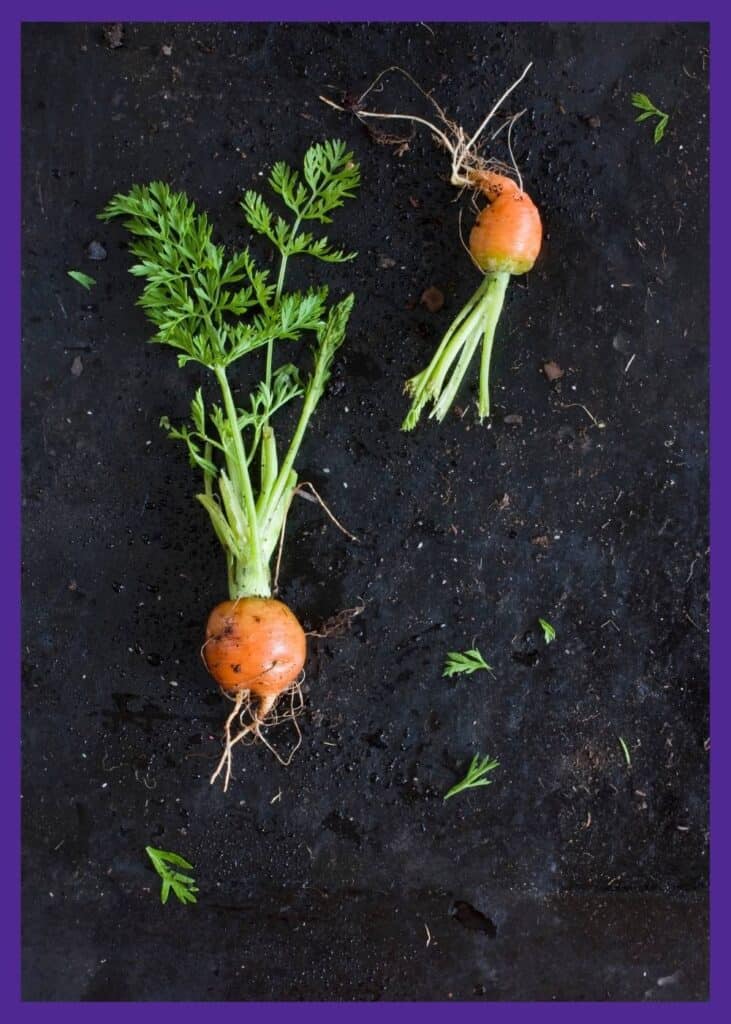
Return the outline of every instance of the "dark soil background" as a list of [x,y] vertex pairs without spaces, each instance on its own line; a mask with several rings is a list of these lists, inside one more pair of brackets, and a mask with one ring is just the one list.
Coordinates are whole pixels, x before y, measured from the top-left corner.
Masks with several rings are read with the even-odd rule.
[[[35,25],[24,29],[24,996],[33,1000],[473,999],[703,999],[707,992],[707,32],[704,25],[129,25],[106,34],[102,25]],[[362,598],[366,608],[345,637],[310,643],[302,746],[288,770],[261,747],[240,750],[230,793],[209,786],[227,708],[199,663],[206,612],[225,595],[225,568],[183,452],[157,429],[160,415],[183,416],[200,375],[179,369],[170,350],[149,346],[122,227],[94,219],[113,192],[158,178],[189,192],[233,245],[247,238],[236,200],[280,157],[297,164],[311,140],[344,137],[363,165],[362,195],[336,218],[331,235],[360,252],[357,263],[338,268],[300,261],[293,283],[327,279],[335,296],[353,288],[359,297],[347,343],[300,459],[301,470],[362,542],[353,545],[311,503],[299,502],[291,514],[280,592],[310,629]],[[472,127],[530,58],[536,65],[506,111],[529,108],[515,132],[516,157],[545,219],[545,246],[535,271],[512,284],[495,347],[492,421],[480,429],[468,393],[448,421],[402,435],[403,380],[423,364],[478,280],[458,240],[459,199],[448,182],[447,158],[423,132],[399,155],[317,98],[359,94],[381,68],[397,62],[433,89],[453,119]],[[200,885],[198,906],[159,905],[159,882],[143,852],[148,843],[189,857]],[[500,758],[492,787],[441,800],[477,750]],[[495,672],[441,681],[445,653],[476,642]],[[642,90],[672,115],[664,141],[654,146],[651,125],[634,123],[633,90]],[[408,88],[395,81],[374,98],[383,109],[427,110]],[[443,290],[445,308],[431,314],[418,300],[429,285]],[[536,627],[539,615],[552,621],[559,639],[546,647]],[[73,267],[99,282],[88,294],[66,276]],[[552,384],[540,370],[551,359],[565,372]],[[286,749],[294,734],[284,725],[270,738]],[[88,258],[92,240],[104,247],[105,260]]]

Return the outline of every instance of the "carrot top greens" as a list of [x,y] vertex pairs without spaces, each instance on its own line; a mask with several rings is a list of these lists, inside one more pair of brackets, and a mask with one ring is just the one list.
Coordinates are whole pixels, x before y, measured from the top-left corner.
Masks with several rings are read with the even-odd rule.
[[[133,239],[129,249],[138,260],[130,272],[146,281],[138,303],[157,329],[151,340],[176,349],[180,367],[194,361],[213,373],[219,386],[221,404],[207,405],[201,387],[195,392],[188,422],[174,427],[166,416],[160,422],[170,437],[185,443],[191,463],[203,473],[203,491],[196,496],[207,511],[226,555],[230,597],[271,595],[270,564],[299,478],[293,466],[311,417],[323,393],[335,353],[343,341],[354,295],[329,306],[327,286],[297,291],[283,290],[289,261],[294,255],[308,255],[328,263],[344,262],[356,256],[333,246],[327,238],[302,228],[308,223],[329,224],[333,211],[354,195],[359,183],[359,168],[342,142],[334,141],[308,148],[301,172],[281,162],[274,165],[268,183],[291,216],[277,215],[258,192],[247,190],[241,205],[250,229],[266,238],[279,252],[277,276],[259,267],[248,248],[227,256],[224,246],[213,242],[213,226],[186,195],[161,182],[134,186],[129,193],[116,195],[99,216],[106,221],[122,215]],[[228,375],[233,363],[262,349],[265,353],[263,376],[242,406],[235,398]],[[275,344],[298,341],[304,334],[313,338],[311,370],[306,377],[292,361],[275,362]],[[286,404],[302,399],[298,421],[281,460],[271,420]]]

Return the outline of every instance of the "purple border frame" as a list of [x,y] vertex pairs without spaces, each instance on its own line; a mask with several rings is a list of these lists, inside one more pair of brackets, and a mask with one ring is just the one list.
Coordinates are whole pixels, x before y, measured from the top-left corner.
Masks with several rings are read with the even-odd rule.
[[[70,0],[64,4],[41,0],[24,4],[5,0],[0,37],[3,118],[8,156],[0,168],[4,213],[1,287],[4,294],[4,347],[0,428],[6,454],[2,506],[2,577],[0,581],[1,620],[7,655],[2,723],[2,792],[7,837],[0,851],[6,895],[0,937],[0,1002],[9,1020],[92,1019],[101,1011],[109,1021],[126,1020],[132,1008],[138,1021],[158,1021],[166,1009],[182,1024],[198,1019],[198,1003],[23,1003],[20,998],[20,819],[18,795],[20,788],[20,343],[20,29],[22,21],[487,21],[485,0],[459,0],[444,18],[444,5],[431,0],[351,0],[346,9],[341,0],[309,0],[305,8],[292,0],[268,0],[265,18],[251,5],[225,0],[209,0],[205,6],[185,0],[126,0],[125,4]],[[728,0],[700,0],[691,6],[678,0],[620,0],[590,7],[578,0],[522,0],[512,21],[703,21],[711,24],[711,440],[712,627],[726,624],[731,614],[731,593],[727,573],[731,541],[721,527],[729,511],[727,483],[723,476],[723,438],[731,420],[723,391],[731,372],[731,356],[723,340],[720,301],[724,270],[719,239],[731,224],[729,197],[724,187],[731,171],[723,96],[731,95],[728,57],[731,38]],[[446,1017],[474,1022],[493,1012],[502,1020],[581,1020],[588,1012],[594,1020],[618,1014],[640,1020],[714,1020],[731,1013],[728,916],[731,886],[723,868],[730,861],[729,825],[721,808],[722,779],[730,764],[718,727],[711,751],[712,799],[711,999],[704,1003],[322,1003],[204,1003],[219,1017],[262,1009],[270,1020],[335,1020],[345,1009],[351,1020],[395,1019],[412,1015],[424,1024]],[[712,729],[728,717],[731,700],[723,681],[722,633],[711,628]]]

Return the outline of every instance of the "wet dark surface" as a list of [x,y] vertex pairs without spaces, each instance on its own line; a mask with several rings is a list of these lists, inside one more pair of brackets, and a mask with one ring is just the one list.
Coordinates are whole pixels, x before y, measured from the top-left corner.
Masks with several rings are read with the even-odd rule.
[[[707,994],[707,559],[706,518],[707,34],[704,26],[126,26],[121,40],[97,26],[25,26],[24,53],[24,996],[44,1000],[372,999],[702,999]],[[366,609],[343,638],[311,641],[302,747],[287,770],[260,747],[239,751],[230,793],[208,787],[226,709],[199,661],[206,612],[225,595],[225,568],[184,456],[156,427],[161,415],[183,416],[199,375],[178,369],[170,351],[150,346],[121,227],[94,220],[112,193],[159,177],[184,190],[209,212],[227,243],[244,239],[236,198],[279,158],[297,163],[311,140],[345,137],[363,165],[362,195],[334,223],[332,235],[361,253],[356,266],[300,264],[295,281],[327,279],[335,295],[353,287],[359,297],[347,343],[300,459],[301,470],[363,542],[353,545],[305,501],[292,510],[280,592],[310,629],[362,598]],[[546,242],[536,270],[511,286],[495,349],[492,423],[479,429],[471,412],[401,435],[402,380],[421,366],[477,280],[459,243],[458,211],[445,157],[423,133],[399,156],[316,99],[322,91],[360,93],[379,69],[398,62],[435,90],[451,118],[472,127],[530,58],[536,65],[509,111],[529,107],[514,136],[516,157],[545,220]],[[180,852],[194,863],[200,890],[198,906],[162,905],[144,845]],[[493,785],[441,801],[477,750],[500,758]],[[650,126],[634,124],[629,94],[641,89],[672,115],[665,139],[655,147]],[[444,655],[476,642],[495,671],[441,681]],[[390,109],[417,102],[396,82],[375,99]],[[418,300],[430,285],[444,292],[445,308],[431,314]],[[88,295],[65,275],[75,267],[99,282]],[[537,617],[552,621],[559,639],[546,648]],[[540,370],[552,359],[566,372],[552,384]],[[284,725],[269,737],[285,747],[295,738]]]

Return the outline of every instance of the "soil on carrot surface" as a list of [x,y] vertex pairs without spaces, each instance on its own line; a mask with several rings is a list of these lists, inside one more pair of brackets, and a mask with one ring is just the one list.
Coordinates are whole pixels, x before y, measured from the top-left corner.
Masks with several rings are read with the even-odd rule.
[[[707,995],[707,580],[707,31],[703,25],[124,24],[25,25],[23,41],[24,221],[24,576],[23,701],[24,997],[33,1000],[354,1000],[699,1000]],[[200,376],[180,372],[170,351],[150,345],[122,229],[94,219],[113,193],[160,178],[189,193],[232,245],[247,240],[238,200],[278,158],[296,164],[311,141],[344,138],[362,164],[363,189],[332,233],[359,261],[330,269],[333,295],[357,292],[351,327],[300,461],[305,476],[360,543],[350,542],[311,501],[294,502],[282,561],[280,595],[315,635],[309,640],[302,747],[286,769],[262,745],[240,749],[228,794],[210,786],[227,707],[200,662],[206,615],[225,595],[225,567],[184,455],[157,427],[160,416],[183,417]],[[505,112],[528,111],[513,130],[514,153],[546,227],[542,254],[530,275],[512,282],[494,346],[491,420],[480,428],[475,415],[476,369],[448,419],[403,435],[403,381],[422,368],[478,280],[458,236],[474,214],[448,182],[448,158],[426,134],[403,128],[409,141],[385,146],[352,117],[321,104],[320,93],[351,104],[383,67],[399,63],[435,94],[452,119],[472,128],[530,59],[536,63]],[[145,845],[178,853],[194,864],[198,904],[162,904]],[[477,752],[500,760],[491,784],[443,799]],[[429,112],[405,81],[394,80],[369,97],[383,109]],[[493,670],[441,679],[446,653],[478,648]],[[659,145],[630,102],[641,90],[671,118]],[[296,733],[286,722],[267,734],[285,753]],[[321,628],[341,611],[363,607],[340,631]],[[72,267],[97,279],[88,293],[66,275]],[[319,268],[301,260],[300,284],[319,281]],[[547,644],[538,618],[553,625],[557,639]],[[436,288],[444,306],[422,302]],[[234,382],[243,403],[246,372]]]

